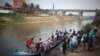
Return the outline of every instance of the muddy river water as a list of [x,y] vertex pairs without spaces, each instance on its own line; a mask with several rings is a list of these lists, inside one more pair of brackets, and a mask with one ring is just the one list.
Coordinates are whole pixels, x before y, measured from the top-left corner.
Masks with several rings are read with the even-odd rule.
[[18,51],[25,50],[26,46],[25,48],[25,41],[27,38],[31,38],[31,37],[35,38],[35,41],[38,41],[39,38],[42,38],[42,41],[45,41],[49,36],[50,38],[51,33],[56,33],[54,32],[58,29],[67,29],[67,30],[71,29],[75,29],[76,31],[81,29],[86,23],[90,23],[92,21],[90,20],[85,20],[81,21],[69,21],[59,22],[55,23],[57,22],[47,23],[43,23],[29,24],[25,24],[11,25],[4,26],[0,27],[0,56],[12,56],[12,54],[16,49],[20,50]]

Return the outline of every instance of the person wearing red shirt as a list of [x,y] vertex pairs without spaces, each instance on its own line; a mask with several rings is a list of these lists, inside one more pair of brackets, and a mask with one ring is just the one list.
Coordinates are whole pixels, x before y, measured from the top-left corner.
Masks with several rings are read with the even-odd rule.
[[26,47],[28,48],[28,52],[31,51],[32,52],[33,51],[31,45],[33,44],[33,40],[34,40],[32,37],[31,39],[27,39],[26,42]]

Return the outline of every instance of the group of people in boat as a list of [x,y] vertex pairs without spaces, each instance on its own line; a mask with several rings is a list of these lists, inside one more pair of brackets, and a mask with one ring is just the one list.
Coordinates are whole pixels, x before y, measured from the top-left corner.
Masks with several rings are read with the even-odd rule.
[[47,51],[48,50],[54,46],[61,40],[67,36],[67,31],[65,30],[56,30],[56,33],[54,34],[52,33],[50,37],[45,41],[42,42],[41,39],[41,37],[37,43],[36,41],[35,43],[34,38],[30,38],[26,40],[26,46],[28,50],[28,52],[38,53],[43,51]]
[[56,30],[56,32],[54,35],[52,32],[51,37],[49,37],[46,41],[42,42],[40,37],[39,41],[36,43],[34,41],[35,39],[34,38],[30,38],[26,40],[26,46],[28,50],[28,52],[38,53],[41,52],[45,51],[51,48],[61,40],[65,38],[67,38],[63,41],[62,46],[62,51],[65,55],[66,50],[68,49],[73,52],[78,51],[78,47],[80,47],[80,43],[83,43],[83,45],[82,45],[85,50],[86,45],[87,43],[88,49],[89,50],[90,50],[94,48],[94,38],[95,40],[97,30],[95,26],[90,32],[86,33],[81,30],[79,31],[75,31],[74,29],[70,29],[68,32],[66,29]]

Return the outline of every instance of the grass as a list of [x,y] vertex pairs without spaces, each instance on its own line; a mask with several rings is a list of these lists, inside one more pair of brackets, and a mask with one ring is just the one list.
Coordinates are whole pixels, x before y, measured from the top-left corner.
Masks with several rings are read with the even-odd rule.
[[91,24],[86,24],[83,28],[84,32],[87,33],[91,31],[92,30],[92,26],[95,25],[100,25],[100,16],[98,17],[96,17]]
[[97,17],[96,17],[92,23],[92,24],[96,25],[100,25],[100,16],[99,16]]
[[87,24],[83,27],[83,31],[86,33],[89,33],[91,31],[92,27],[92,25],[91,24]]
[[25,21],[24,17],[19,14],[15,13],[10,17],[12,21],[13,22],[17,23],[21,23],[25,22]]
[[57,16],[58,18],[63,19],[64,19],[64,16]]

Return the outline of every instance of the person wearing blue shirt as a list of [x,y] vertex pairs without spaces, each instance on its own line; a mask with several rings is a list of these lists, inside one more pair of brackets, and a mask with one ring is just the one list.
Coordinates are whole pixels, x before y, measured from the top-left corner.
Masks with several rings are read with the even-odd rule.
[[92,47],[92,50],[94,48],[93,44],[94,42],[94,38],[95,40],[97,30],[95,29],[94,29],[89,32],[89,34],[88,45],[88,49],[89,51]]

